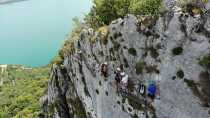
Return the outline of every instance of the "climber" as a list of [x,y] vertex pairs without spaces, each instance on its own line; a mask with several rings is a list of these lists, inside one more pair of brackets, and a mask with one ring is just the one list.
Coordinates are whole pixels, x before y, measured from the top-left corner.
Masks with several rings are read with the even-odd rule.
[[121,89],[126,91],[127,90],[128,82],[128,75],[124,73],[126,72],[121,72],[122,79],[121,82],[122,88]]
[[121,74],[122,70],[118,67],[115,73],[116,73],[115,78],[117,84],[120,83],[120,82],[122,78]]
[[104,77],[108,77],[108,64],[109,63],[105,62],[101,65],[101,73]]
[[150,83],[148,89],[147,88],[148,93],[148,97],[151,98],[152,101],[155,99],[156,91],[157,88],[155,83]]
[[140,82],[139,87],[138,89],[140,94],[143,95],[144,95],[145,91],[145,87],[143,83],[141,83]]
[[119,86],[120,82],[122,79],[121,73],[122,71],[120,67],[118,67],[115,73],[115,78],[117,89],[117,93],[119,90]]

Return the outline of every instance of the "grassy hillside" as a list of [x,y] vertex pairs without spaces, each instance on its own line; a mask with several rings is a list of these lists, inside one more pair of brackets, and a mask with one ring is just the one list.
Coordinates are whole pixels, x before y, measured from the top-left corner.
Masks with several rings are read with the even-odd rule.
[[37,118],[38,115],[40,111],[39,99],[43,94],[46,88],[47,83],[49,76],[49,67],[36,68],[32,69],[24,69],[20,66],[15,67],[9,66],[9,67],[5,73],[0,75],[1,78],[4,77],[4,83],[0,88],[0,118]]

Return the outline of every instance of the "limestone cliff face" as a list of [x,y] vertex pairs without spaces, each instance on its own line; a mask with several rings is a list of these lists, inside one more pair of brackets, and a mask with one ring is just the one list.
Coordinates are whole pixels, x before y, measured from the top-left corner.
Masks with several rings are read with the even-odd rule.
[[[194,83],[199,83],[203,76],[209,79],[209,75],[204,68],[199,65],[199,59],[206,55],[210,52],[210,16],[203,16],[200,18],[194,18],[191,16],[186,16],[179,14],[174,14],[170,12],[158,18],[148,18],[143,25],[139,26],[137,18],[131,15],[125,17],[112,22],[108,27],[108,36],[104,38],[100,33],[94,32],[93,34],[89,32],[87,28],[82,31],[78,40],[75,44],[75,53],[66,55],[62,66],[53,66],[47,94],[41,99],[44,113],[41,117],[47,118],[142,118],[148,117],[167,118],[210,118],[209,110],[209,93],[202,93],[202,86],[198,86]],[[124,65],[125,72],[129,75],[130,90],[132,94],[137,94],[136,90],[139,82],[143,82],[147,85],[147,80],[153,80],[158,81],[160,88],[160,99],[155,99],[152,110],[144,105],[141,99],[135,100],[131,97],[118,94],[114,78],[115,76],[114,71],[120,64]],[[100,64],[108,61],[108,77],[104,78],[100,72]],[[95,44],[89,41],[94,38]],[[107,41],[101,38],[107,39]],[[206,99],[202,99],[204,96]]]

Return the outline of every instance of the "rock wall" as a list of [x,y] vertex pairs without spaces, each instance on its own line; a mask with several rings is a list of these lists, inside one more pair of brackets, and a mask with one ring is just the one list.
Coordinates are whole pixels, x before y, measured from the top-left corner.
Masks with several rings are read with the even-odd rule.
[[[195,18],[179,14],[174,14],[170,12],[160,17],[149,17],[140,25],[137,17],[130,15],[112,22],[108,27],[108,32],[107,36],[98,32],[90,33],[90,29],[86,28],[81,32],[80,37],[75,43],[75,53],[66,55],[62,66],[53,66],[52,69],[51,79],[49,83],[47,94],[41,100],[43,108],[43,114],[39,117],[48,118],[143,118],[147,117],[168,118],[210,118],[209,107],[203,107],[202,104],[201,96],[196,95],[192,85],[191,87],[189,82],[199,82],[201,73],[207,71],[198,64],[200,58],[206,55],[210,52],[210,16],[203,16],[200,18]],[[129,75],[129,89],[131,94],[137,94],[136,90],[139,82],[143,82],[147,85],[148,80],[156,80],[160,87],[160,99],[155,99],[152,110],[143,104],[143,100],[136,100],[132,97],[120,95],[117,91],[116,84],[114,79],[115,75],[114,71],[120,64],[124,65],[125,72]],[[101,76],[100,70],[100,66],[104,61],[108,62],[108,78]],[[95,39],[95,44],[89,41]]]

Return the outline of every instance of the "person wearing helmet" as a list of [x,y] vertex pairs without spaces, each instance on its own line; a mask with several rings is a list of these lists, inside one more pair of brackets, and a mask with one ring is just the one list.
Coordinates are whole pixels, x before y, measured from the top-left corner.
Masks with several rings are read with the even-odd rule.
[[149,86],[147,92],[148,90],[148,97],[152,99],[153,101],[155,98],[155,97],[157,89],[156,85],[153,83],[152,82]]
[[119,90],[119,85],[122,78],[121,73],[122,71],[120,67],[119,66],[116,70],[115,74],[115,78],[117,89],[118,92]]
[[109,63],[105,62],[101,65],[101,73],[104,77],[108,77],[108,64]]

